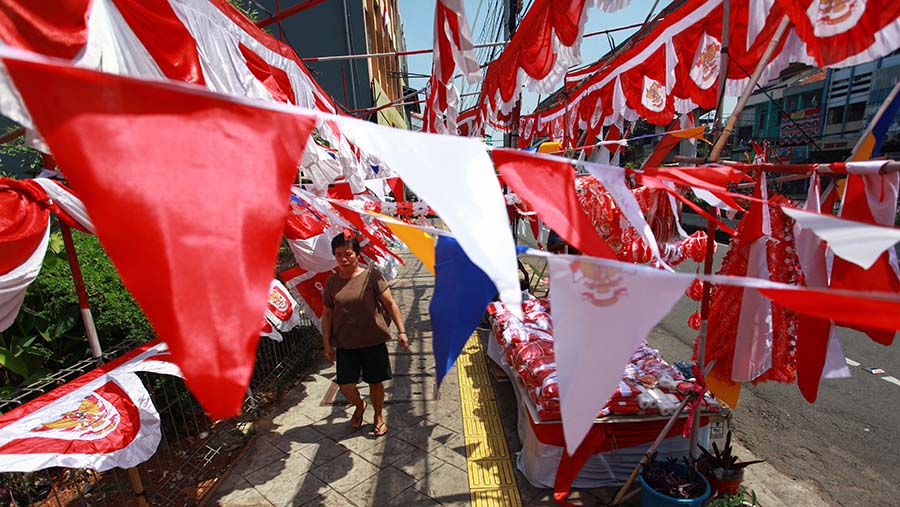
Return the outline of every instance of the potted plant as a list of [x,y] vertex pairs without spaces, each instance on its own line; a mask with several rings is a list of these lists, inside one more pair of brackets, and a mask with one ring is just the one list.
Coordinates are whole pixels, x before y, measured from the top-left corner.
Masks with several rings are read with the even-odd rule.
[[741,461],[734,453],[731,445],[732,433],[729,429],[726,438],[725,445],[721,451],[715,442],[712,444],[713,453],[702,446],[698,446],[704,455],[698,462],[698,468],[709,481],[714,491],[723,494],[734,495],[738,493],[743,477],[745,467],[761,462],[764,460]]
[[744,486],[740,486],[736,494],[722,494],[718,496],[710,503],[710,507],[757,507],[759,505],[756,494],[753,490],[748,491]]
[[638,479],[642,489],[641,505],[645,507],[663,507],[702,506],[710,496],[711,492],[710,485],[704,477],[688,464],[687,459],[681,464],[678,460],[656,461],[652,459],[641,469]]

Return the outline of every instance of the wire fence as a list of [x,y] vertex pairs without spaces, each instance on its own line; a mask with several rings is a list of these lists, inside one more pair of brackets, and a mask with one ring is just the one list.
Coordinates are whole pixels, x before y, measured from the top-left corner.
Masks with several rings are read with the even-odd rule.
[[[292,331],[284,333],[282,343],[261,337],[258,347],[255,366],[242,416],[219,422],[211,421],[180,378],[146,373],[138,374],[150,393],[161,420],[162,439],[153,457],[131,470],[115,469],[101,473],[86,469],[51,468],[31,473],[0,473],[0,507],[29,506],[124,506],[139,505],[135,477],[142,482],[145,497],[150,505],[171,506],[188,506],[200,503],[223,474],[237,458],[250,436],[253,421],[260,411],[272,405],[299,380],[301,372],[318,358],[321,345],[318,331],[307,318]],[[84,374],[97,366],[96,360],[88,359],[46,377],[0,400],[0,412],[5,413]],[[140,342],[128,341],[104,353],[103,360],[110,361],[132,350]]]

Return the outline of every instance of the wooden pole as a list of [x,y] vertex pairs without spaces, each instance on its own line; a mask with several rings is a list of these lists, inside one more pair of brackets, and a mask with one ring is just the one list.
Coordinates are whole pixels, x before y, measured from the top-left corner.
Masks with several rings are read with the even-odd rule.
[[715,130],[721,128],[721,121],[723,116],[725,92],[727,80],[728,56],[728,51],[730,36],[730,0],[724,0],[723,10],[723,29],[720,53],[720,63],[718,89],[718,98],[714,126]]
[[[711,288],[709,282],[704,282],[702,290],[701,307],[701,322],[698,337],[698,363],[700,374],[706,376],[707,366],[705,360],[705,351],[711,300]],[[712,267],[714,259],[716,222],[707,220],[707,241],[704,265],[704,274],[708,276],[712,274]],[[689,442],[689,457],[693,462],[700,428],[700,416],[694,416]],[[718,209],[711,207],[712,211],[718,219]]]
[[[678,407],[656,439],[644,454],[640,462],[634,469],[625,483],[620,489],[613,500],[612,505],[619,505],[624,497],[626,493],[636,479],[641,469],[649,460],[676,422],[690,401],[694,398],[695,394],[691,391],[684,399]],[[695,417],[699,419],[699,414]]]
[[[773,55],[779,44],[789,25],[789,18],[785,15],[781,20],[772,39],[767,47],[749,81],[737,103],[732,114],[710,153],[709,160],[713,162],[717,161],[737,122],[742,111],[750,97],[760,78],[763,71]],[[720,72],[724,70],[720,68]]]
[[138,471],[137,467],[127,468],[128,475],[132,485],[139,507],[148,507],[146,491],[143,486],[139,471]]

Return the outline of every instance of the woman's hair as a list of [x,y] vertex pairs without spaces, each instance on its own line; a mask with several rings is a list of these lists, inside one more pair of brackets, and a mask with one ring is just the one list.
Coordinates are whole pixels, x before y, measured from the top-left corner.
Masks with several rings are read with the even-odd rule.
[[350,245],[355,254],[360,254],[360,245],[358,240],[352,232],[346,230],[342,233],[334,237],[331,242],[331,248],[333,255],[337,249],[345,246]]

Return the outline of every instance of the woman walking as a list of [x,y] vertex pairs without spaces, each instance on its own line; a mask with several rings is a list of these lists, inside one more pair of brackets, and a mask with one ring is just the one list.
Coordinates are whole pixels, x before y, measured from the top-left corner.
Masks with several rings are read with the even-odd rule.
[[386,342],[392,337],[384,313],[397,325],[399,343],[403,351],[408,351],[409,343],[400,311],[381,272],[375,267],[364,268],[359,265],[360,244],[356,238],[346,231],[331,241],[331,249],[337,261],[339,271],[328,279],[324,288],[322,324],[323,344],[325,356],[333,364],[336,360],[337,382],[344,397],[356,407],[350,423],[355,428],[361,428],[367,404],[361,397],[357,385],[361,379],[370,386],[370,396],[374,411],[374,435],[379,436],[384,435],[388,429],[382,414],[385,393],[383,382],[392,378],[391,368]]

